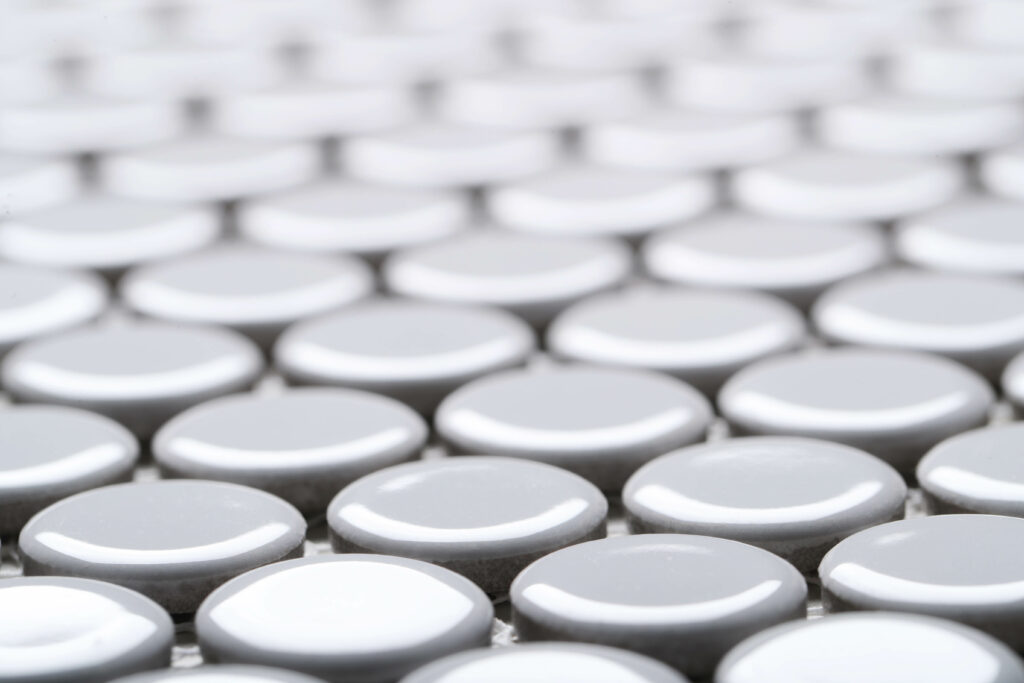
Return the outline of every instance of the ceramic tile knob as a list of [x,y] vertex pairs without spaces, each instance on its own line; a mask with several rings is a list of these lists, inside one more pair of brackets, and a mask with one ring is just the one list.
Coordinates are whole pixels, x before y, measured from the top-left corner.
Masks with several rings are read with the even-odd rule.
[[948,274],[899,269],[874,273],[836,285],[816,301],[811,317],[823,338],[834,343],[924,351],[945,355],[966,365],[995,382],[1013,356],[1024,349],[1024,284],[1011,280],[972,275]]
[[94,320],[105,311],[108,301],[108,289],[100,279],[92,274],[0,263],[0,289],[4,294],[0,302],[0,358],[15,345],[25,340],[75,327]]
[[712,398],[728,377],[751,362],[773,354],[791,351],[799,347],[806,339],[806,326],[800,312],[784,302],[760,293],[741,291],[688,290],[681,288],[638,288],[594,296],[578,303],[561,313],[546,331],[546,346],[550,352],[566,359],[606,365],[640,368],[665,372],[683,380]]
[[4,617],[0,624],[0,647],[5,652],[0,664],[0,680],[30,683],[54,683],[72,680],[83,683],[103,683],[119,676],[169,666],[174,638],[174,628],[170,617],[160,606],[136,592],[104,582],[72,577],[12,577],[0,581],[0,601],[4,606]]
[[373,275],[366,263],[351,257],[288,253],[242,244],[231,244],[132,270],[120,283],[120,293],[127,306],[140,314],[169,322],[224,325],[242,333],[267,350],[285,327],[304,318],[327,313],[368,296],[374,289]]
[[339,148],[337,162],[356,179],[401,187],[422,188],[437,188],[474,187],[515,180],[531,176],[555,165],[559,160],[560,142],[552,132],[537,130],[505,130],[484,126],[443,122],[425,122],[385,132],[354,137]]
[[1015,423],[968,431],[945,440],[930,450],[917,466],[916,474],[930,511],[938,513],[974,512],[1024,517],[1024,469],[1021,468],[1019,454],[1024,446],[1024,424]]
[[430,661],[458,651],[488,645],[494,610],[483,592],[466,578],[434,565],[404,558],[356,554],[319,556],[282,562],[248,572],[219,588],[203,604],[195,618],[199,642],[205,659],[212,662],[262,664],[292,669],[334,681],[357,680],[372,683],[391,682]]
[[630,252],[624,244],[609,239],[534,235],[494,230],[466,233],[437,243],[396,252],[386,261],[383,271],[386,287],[400,295],[429,300],[497,306],[510,310],[537,327],[543,327],[561,310],[581,298],[619,286],[626,280],[632,268]]
[[686,683],[686,679],[677,671],[658,661],[626,650],[591,644],[571,643],[522,643],[514,647],[473,650],[449,656],[426,665],[402,679],[401,683],[478,683],[484,681],[495,683],[517,683],[521,681],[538,683]]
[[176,614],[192,613],[208,593],[225,581],[255,567],[301,555],[307,523],[293,506],[269,494],[247,487],[221,482],[175,480],[113,485],[81,493],[50,506],[31,519],[18,538],[26,575],[72,575],[109,581],[141,592]]
[[0,216],[4,219],[24,213],[64,203],[74,198],[81,190],[81,182],[73,161],[42,156],[0,153]]
[[538,560],[521,573],[513,583],[511,596],[515,626],[521,640],[571,640],[623,647],[661,660],[699,680],[710,675],[720,658],[735,644],[766,627],[803,616],[807,587],[801,575],[789,563],[763,550],[733,541],[700,536],[669,534],[649,534],[597,540],[563,549]]
[[994,398],[991,388],[978,374],[950,360],[929,354],[853,348],[843,348],[806,353],[800,353],[762,360],[740,371],[724,384],[718,398],[719,409],[737,434],[777,434],[823,438],[860,448],[888,462],[907,477],[927,449],[949,436],[986,423]]
[[275,347],[275,365],[290,382],[298,384],[335,385],[367,390],[397,399],[425,414],[430,414],[445,396],[466,382],[501,369],[523,365],[535,348],[536,342],[532,329],[511,314],[487,308],[415,301],[382,299],[354,305],[340,312],[316,319],[300,322],[284,333]]
[[1024,519],[997,515],[963,514],[915,518],[883,524],[860,532],[846,539],[826,554],[819,569],[824,607],[831,612],[850,610],[889,610],[924,614],[956,620],[986,631],[1019,652],[1024,648],[1024,609],[1020,595],[1024,579],[1024,559],[1017,551],[1019,539],[1024,531]]
[[100,172],[102,186],[111,193],[133,198],[158,201],[206,202],[225,201],[297,186],[313,180],[319,175],[321,163],[317,148],[312,144],[301,142],[274,142],[210,135],[182,138],[152,146],[108,155],[101,161]]
[[635,238],[661,227],[689,220],[711,208],[717,199],[711,176],[673,174],[654,171],[619,169],[586,164],[564,166],[520,181],[491,188],[485,198],[487,210],[496,223],[519,231],[557,235],[610,235]]
[[1018,229],[1024,218],[1024,203],[978,195],[963,198],[933,211],[912,217],[897,225],[894,235],[894,246],[901,259],[917,266],[953,272],[1017,276],[1024,275],[1024,232]]
[[7,407],[0,414],[0,536],[16,534],[33,514],[67,496],[96,487],[130,480],[139,452],[138,443],[128,431],[112,420],[96,414],[72,408],[39,405]]
[[986,48],[960,39],[937,36],[907,42],[898,46],[889,57],[885,76],[885,86],[898,92],[938,99],[970,101],[985,100],[1007,100],[1020,97],[1024,90],[1024,51],[1017,49]]
[[482,377],[454,392],[442,402],[435,417],[435,429],[452,452],[466,454],[484,453],[536,460],[568,469],[607,491],[618,491],[626,480],[642,464],[673,449],[703,440],[713,414],[707,400],[692,387],[671,377],[645,371],[569,365],[539,371],[513,370]]
[[248,388],[257,379],[263,364],[259,350],[245,338],[231,331],[215,328],[169,325],[161,323],[137,323],[120,327],[89,327],[26,342],[7,355],[0,367],[0,382],[17,401],[54,403],[90,409],[116,419],[141,437],[148,437],[164,422],[178,412],[204,400]]
[[403,188],[348,181],[330,180],[287,192],[258,198],[241,206],[238,219],[240,233],[248,239],[268,247],[308,252],[356,254],[377,262],[393,250],[415,246],[448,237],[469,227],[471,213],[469,196],[458,191]]
[[563,546],[604,537],[607,503],[600,491],[587,481],[571,473],[542,463],[492,456],[468,456],[394,466],[366,476],[343,489],[331,502],[326,515],[335,552],[367,552],[408,557],[433,562],[465,575],[490,594],[504,594],[515,575],[533,560]]
[[150,202],[103,195],[93,195],[19,217],[0,226],[0,256],[11,261],[44,266],[94,269],[109,274],[116,274],[128,267],[144,262],[172,257],[207,246],[219,238],[222,229],[219,216],[211,208],[170,203]]
[[1018,143],[1014,145],[1001,148],[988,153],[981,158],[979,169],[980,178],[984,188],[995,195],[1017,200],[1024,200],[1024,145]]
[[781,114],[735,114],[694,110],[654,110],[624,120],[596,124],[583,129],[580,136],[583,154],[591,161],[616,167],[674,172],[712,170],[738,167],[765,162],[787,154],[797,147],[801,138],[797,117]]
[[761,290],[781,297],[802,308],[806,308],[829,286],[846,278],[877,268],[888,260],[888,245],[884,234],[873,226],[856,223],[820,223],[768,218],[742,213],[721,213],[652,235],[643,245],[642,256],[646,270],[658,279],[689,286]]
[[849,221],[887,221],[936,207],[952,199],[963,189],[965,182],[963,169],[954,162],[940,158],[885,156],[813,150],[762,165],[741,170],[733,177],[731,188],[739,205],[751,211],[793,219]]
[[375,470],[416,458],[427,440],[428,428],[420,416],[395,400],[369,393],[335,388],[292,389],[274,397],[249,394],[222,397],[191,408],[165,424],[154,437],[151,450],[163,476],[227,481],[259,488],[285,499],[306,515],[321,514],[338,491],[356,479]]
[[838,683],[852,679],[881,681],[915,679],[943,683],[1019,683],[1024,680],[1024,666],[1017,655],[1000,642],[975,629],[946,620],[916,615],[878,612],[833,615],[828,618],[775,626],[749,638],[731,651],[716,672],[715,683]]
[[204,664],[198,667],[173,669],[137,674],[117,679],[110,683],[172,683],[183,679],[191,683],[322,683],[322,679],[283,669],[259,666]]
[[688,447],[653,460],[634,474],[623,489],[623,500],[630,528],[635,533],[683,533],[713,536],[745,542],[776,553],[805,573],[814,573],[824,553],[840,540],[866,527],[903,518],[907,489],[900,474],[880,460],[860,450],[822,440],[788,437],[747,437]]
[[1005,398],[1009,401],[1016,411],[1018,415],[1024,415],[1024,353],[1021,353],[1012,360],[1005,370],[1001,379],[1001,387]]

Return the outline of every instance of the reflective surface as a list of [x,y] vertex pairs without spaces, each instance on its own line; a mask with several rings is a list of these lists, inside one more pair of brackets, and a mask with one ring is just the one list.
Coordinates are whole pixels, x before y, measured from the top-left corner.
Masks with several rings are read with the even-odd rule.
[[106,580],[138,590],[165,606],[172,614],[193,612],[207,593],[232,576],[260,565],[301,554],[306,524],[295,508],[271,495],[250,488],[226,483],[199,481],[162,481],[115,485],[79,494],[54,505],[34,517],[21,531],[19,543],[27,574],[70,574]]
[[487,644],[493,610],[484,593],[465,578],[427,563],[401,558],[365,555],[312,557],[280,563],[247,573],[214,592],[203,604],[195,621],[203,654],[215,661],[275,664],[335,680],[392,681],[435,657]]
[[138,674],[119,679],[112,683],[163,683],[170,681],[186,680],[190,683],[316,683],[323,680],[292,671],[267,667],[236,665],[206,665],[199,669],[169,670]]
[[515,625],[521,640],[576,640],[624,647],[658,658],[697,678],[710,675],[721,656],[738,641],[768,626],[802,616],[807,589],[802,577],[791,565],[766,551],[733,541],[697,536],[669,534],[653,534],[593,541],[557,551],[533,563],[513,582],[511,594]]
[[934,512],[976,512],[1024,517],[1024,461],[1019,457],[1024,445],[1024,424],[1016,423],[968,431],[946,440],[932,449],[919,464],[916,471],[917,479]]
[[825,441],[787,437],[753,437],[721,440],[712,444],[691,446],[653,460],[631,477],[623,490],[623,501],[633,533],[662,532],[701,534],[747,542],[778,554],[806,573],[814,572],[824,553],[837,541],[863,528],[902,518],[907,487],[896,471],[863,451]]
[[563,546],[604,536],[607,503],[598,489],[576,475],[541,463],[490,456],[469,456],[395,466],[367,476],[343,489],[327,509],[333,548],[340,552],[373,552],[432,561],[464,574],[490,593],[504,593],[515,574],[535,558]]
[[473,382],[449,395],[440,405],[435,420],[436,430],[454,453],[487,453],[526,458],[563,467],[580,475],[607,491],[617,490],[635,469],[657,455],[702,439],[712,417],[710,405],[696,390],[678,380],[645,371],[607,369],[594,366],[566,366],[537,371],[517,370],[496,373]]

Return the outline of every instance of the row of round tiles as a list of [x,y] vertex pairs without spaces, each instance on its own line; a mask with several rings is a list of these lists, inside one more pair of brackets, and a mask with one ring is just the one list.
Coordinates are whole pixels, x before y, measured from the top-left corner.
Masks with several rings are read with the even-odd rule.
[[[632,650],[667,663],[676,670],[704,680],[718,670],[717,680],[835,680],[835,657],[810,657],[798,647],[816,643],[830,655],[852,646],[839,658],[860,672],[901,663],[901,674],[932,672],[938,681],[1021,681],[1021,662],[1010,648],[980,631],[986,631],[1019,650],[1021,613],[1011,595],[1020,581],[1020,562],[1000,562],[997,569],[978,569],[977,553],[1009,559],[1007,547],[1020,535],[1024,520],[990,515],[954,515],[888,523],[853,535],[828,554],[821,566],[825,602],[831,610],[888,610],[924,614],[930,618],[877,613],[827,617],[821,622],[801,622],[807,593],[803,577],[784,561],[753,546],[712,537],[670,534],[650,534],[591,541],[557,550],[532,563],[516,578],[511,591],[514,624],[521,641],[583,641]],[[285,560],[254,569],[227,581],[205,599],[196,616],[196,631],[205,658],[212,662],[281,666],[334,680],[395,681],[419,667],[453,653],[488,644],[494,610],[483,592],[463,577],[429,563],[381,555],[347,554]],[[74,673],[76,680],[107,680],[112,676],[166,665],[170,653],[171,621],[159,606],[131,590],[83,578],[30,577],[6,579],[0,587],[11,617],[33,614],[34,643],[11,642],[0,675],[19,680],[56,680]],[[432,663],[410,680],[433,680],[430,675],[490,655],[480,652]],[[99,644],[84,651],[80,643],[98,631],[109,637]],[[978,627],[978,632],[931,616],[945,615]],[[40,644],[57,657],[34,657]],[[509,657],[522,656],[527,650],[510,649]],[[626,664],[645,661],[620,655]],[[947,647],[934,649],[936,637]]]

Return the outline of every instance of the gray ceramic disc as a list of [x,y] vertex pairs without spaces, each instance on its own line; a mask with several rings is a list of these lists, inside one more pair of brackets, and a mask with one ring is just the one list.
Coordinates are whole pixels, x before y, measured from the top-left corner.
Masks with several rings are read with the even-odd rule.
[[696,678],[708,677],[721,657],[735,644],[768,626],[804,616],[807,589],[803,577],[789,563],[763,550],[730,540],[675,534],[650,534],[597,540],[560,550],[536,561],[516,578],[511,591],[515,627],[521,640],[572,640],[622,647],[655,657]]
[[948,271],[996,275],[1024,275],[1024,232],[1019,228],[1024,222],[1024,203],[980,195],[960,199],[933,211],[909,218],[896,227],[894,244],[900,258],[915,265]]
[[307,524],[295,508],[268,493],[230,483],[180,480],[119,484],[81,493],[48,507],[30,520],[18,538],[26,575],[73,575],[109,581],[140,591],[174,613],[192,613],[207,594],[226,580],[257,566],[301,555]]
[[872,225],[851,223],[815,223],[769,218],[734,212],[717,214],[689,224],[657,233],[647,240],[643,248],[643,259],[647,271],[656,278],[689,286],[755,289],[778,295],[805,309],[824,289],[838,281],[876,268],[888,260],[888,246],[884,234]]
[[53,406],[15,406],[0,410],[0,535],[16,534],[32,515],[62,498],[91,488],[129,480],[138,457],[139,447],[135,439],[125,428],[106,417],[73,408]]
[[736,434],[776,434],[815,437],[851,445],[878,456],[908,477],[927,449],[950,436],[985,423],[995,397],[989,385],[976,373],[948,359],[923,353],[850,348],[841,348],[781,356],[760,361],[735,374],[721,389],[717,404]]
[[896,683],[914,680],[935,683],[1024,683],[1024,666],[1016,654],[1000,642],[981,632],[954,622],[925,616],[881,612],[840,614],[821,619],[775,626],[749,638],[731,651],[716,671],[715,683],[848,683],[852,681],[873,681],[877,683]]
[[378,469],[416,458],[426,442],[428,430],[422,418],[405,405],[386,397],[359,391],[329,388],[303,388],[272,396],[246,394],[224,397],[195,406],[172,419],[158,431],[152,442],[152,452],[163,476],[227,481],[259,488],[283,498],[308,515],[322,514],[333,496],[352,481]]
[[303,318],[326,313],[365,297],[373,291],[373,275],[366,263],[351,257],[290,253],[241,244],[219,246],[210,250],[142,267],[129,273],[120,284],[120,292],[126,304],[139,313],[165,321],[224,325],[243,333],[267,349],[286,326]]
[[715,186],[710,176],[618,168],[579,163],[568,165],[512,183],[492,187],[486,196],[487,209],[497,223],[520,231],[552,235],[609,235],[634,238],[658,228],[688,220],[708,210],[716,201]]
[[571,643],[524,643],[511,647],[473,650],[449,656],[431,663],[402,679],[402,683],[683,683],[687,680],[678,672],[661,662],[626,650],[591,644]]
[[546,331],[546,346],[551,352],[563,358],[606,365],[641,368],[666,372],[713,396],[728,377],[751,362],[770,355],[795,350],[806,339],[806,325],[799,312],[783,301],[756,292],[692,290],[669,288],[638,288],[594,296],[576,304],[559,315]]
[[974,512],[1024,517],[1024,460],[1020,457],[1024,449],[1024,423],[1015,423],[968,431],[952,437],[935,446],[917,465],[917,479],[924,492],[930,508],[935,512]]
[[835,286],[818,299],[812,312],[814,322],[823,337],[835,343],[924,351],[945,355],[974,369],[996,383],[1011,357],[1024,349],[1024,284],[1010,279],[898,269],[870,274]]
[[730,439],[688,447],[653,460],[632,476],[623,490],[623,501],[633,533],[668,532],[714,536],[745,542],[776,553],[807,574],[815,571],[824,553],[837,542],[858,530],[903,517],[907,488],[899,474],[879,459],[851,447],[815,439],[770,436]]
[[152,323],[136,323],[119,327],[92,327],[34,340],[21,345],[7,355],[0,367],[0,383],[18,401],[62,404],[85,408],[113,417],[141,437],[147,437],[174,414],[201,401],[249,387],[261,372],[263,363],[259,350],[244,337],[225,329]]
[[0,290],[3,294],[0,300],[0,357],[17,344],[27,339],[60,331],[89,322],[104,312],[108,302],[108,290],[102,280],[92,274],[0,263]]
[[190,683],[321,683],[322,679],[289,670],[258,666],[232,665],[217,665],[205,664],[199,667],[188,669],[173,669],[137,674],[116,680],[110,683],[168,683],[184,680]]
[[246,238],[270,247],[323,253],[338,252],[354,253],[376,260],[395,249],[409,247],[447,237],[467,227],[470,219],[469,195],[455,191],[400,188],[347,181],[331,180],[245,203],[239,210],[239,229]]
[[936,157],[908,157],[859,154],[819,150],[812,150],[786,157],[780,160],[738,171],[733,178],[731,188],[738,204],[751,211],[794,219],[851,221],[866,220],[891,220],[936,207],[950,200],[962,190],[965,180],[963,169],[953,160]]
[[338,552],[367,552],[410,557],[439,564],[467,576],[490,594],[505,593],[516,574],[532,561],[558,548],[605,536],[607,501],[596,487],[570,472],[542,463],[492,456],[469,456],[397,465],[367,476],[343,489],[331,502],[327,515],[333,548]]
[[403,300],[378,300],[355,305],[335,314],[297,324],[284,333],[275,347],[275,364],[290,382],[303,384],[338,385],[367,390],[396,398],[424,413],[431,413],[444,396],[468,381],[504,368],[522,365],[534,350],[536,342],[533,332],[526,324],[506,312],[485,308]]
[[1024,414],[1024,351],[1015,357],[1007,367],[1002,376],[1001,381],[1002,390],[1006,398],[1013,406],[1019,416]]
[[560,311],[578,299],[620,285],[631,272],[631,256],[627,247],[619,242],[597,238],[543,236],[493,230],[470,232],[435,244],[397,252],[387,260],[384,267],[385,284],[393,291],[401,295],[431,300],[492,305],[506,308],[537,326],[543,326]]
[[1019,142],[987,153],[981,158],[979,166],[979,174],[981,182],[985,189],[995,195],[1017,200],[1024,200],[1024,144]]
[[0,622],[0,680],[23,683],[103,683],[119,676],[169,666],[174,638],[174,628],[170,616],[157,604],[136,592],[104,582],[72,577],[12,577],[0,581],[0,600],[4,614]]
[[40,156],[0,153],[0,198],[0,216],[7,218],[68,202],[80,192],[81,181],[72,160]]
[[1024,519],[1006,516],[975,514],[953,514],[903,520],[877,526],[860,532],[841,542],[824,557],[819,570],[825,608],[830,611],[861,610],[889,610],[927,614],[961,621],[994,635],[1018,651],[1024,650],[1024,555],[1020,551],[1020,541],[1024,534]]
[[488,644],[494,611],[485,594],[466,578],[431,564],[404,558],[356,554],[317,556],[278,563],[248,572],[218,589],[204,602],[195,618],[199,644],[206,661],[263,664],[288,668],[336,681],[359,681],[363,683],[390,683],[423,664],[451,653]]
[[108,273],[115,273],[138,263],[171,257],[207,246],[218,238],[222,230],[218,214],[210,208],[169,203],[147,202],[102,195],[94,195],[28,214],[0,225],[0,256],[11,261],[53,267],[89,268]]
[[630,475],[645,462],[676,448],[703,440],[713,414],[707,400],[693,388],[673,378],[646,371],[568,365],[538,371],[514,370],[483,377],[450,394],[441,404],[434,420],[437,431],[452,452],[463,454],[485,453],[525,458],[563,467],[589,480],[605,491],[618,491]]

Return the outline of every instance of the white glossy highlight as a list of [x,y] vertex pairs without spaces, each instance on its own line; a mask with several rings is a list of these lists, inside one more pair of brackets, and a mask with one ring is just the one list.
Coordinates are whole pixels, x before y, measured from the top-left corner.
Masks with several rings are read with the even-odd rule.
[[571,672],[571,680],[593,683],[649,683],[649,679],[639,675],[612,659],[573,652],[518,651],[513,654],[482,659],[466,663],[438,677],[436,683],[525,683],[535,676],[546,678],[554,672]]
[[927,472],[923,477],[930,485],[977,500],[1018,503],[1024,499],[1024,482],[1017,482],[991,477],[950,465],[941,465]]
[[104,469],[125,459],[127,451],[125,444],[111,443],[96,445],[53,461],[15,469],[4,469],[0,466],[0,491],[40,486],[49,486],[58,481],[71,481]]
[[917,604],[973,607],[986,606],[1000,607],[1024,600],[1024,580],[990,584],[970,585],[957,585],[929,583],[918,580],[910,580],[882,573],[854,562],[845,562],[837,565],[828,573],[827,580],[844,589],[871,596],[874,601],[890,601],[902,604]]

